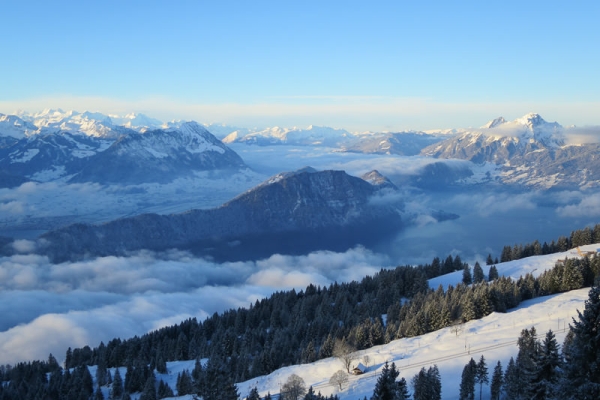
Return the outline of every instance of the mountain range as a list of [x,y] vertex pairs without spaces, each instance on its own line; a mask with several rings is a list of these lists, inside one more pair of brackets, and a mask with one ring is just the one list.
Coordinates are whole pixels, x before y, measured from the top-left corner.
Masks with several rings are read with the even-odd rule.
[[[263,146],[320,146],[339,152],[426,157],[440,159],[435,167],[426,166],[410,177],[408,183],[424,187],[442,184],[458,185],[490,183],[540,188],[587,188],[600,186],[600,166],[597,155],[600,144],[571,142],[568,137],[571,127],[566,128],[555,122],[547,122],[539,114],[531,113],[509,122],[500,116],[477,128],[430,131],[378,132],[351,133],[345,130],[326,127],[249,129],[216,124],[204,125],[194,122],[173,121],[165,123],[142,114],[112,115],[90,112],[45,110],[34,114],[21,112],[16,115],[0,115],[0,187],[13,187],[28,180],[41,181],[95,182],[109,184],[125,184],[149,182],[167,182],[195,171],[238,170],[246,168],[244,161],[227,145],[240,144]],[[444,165],[446,159],[460,159],[472,163],[462,165],[459,171]],[[442,171],[452,172],[451,176],[439,179]]]
[[[202,255],[222,260],[257,258],[280,252],[298,254],[315,249],[344,250],[357,244],[368,244],[402,228],[407,223],[402,201],[392,196],[390,200],[385,197],[398,188],[374,170],[363,179],[351,176],[342,171],[316,171],[312,167],[293,172],[279,174],[217,208],[205,210],[195,209],[184,213],[168,215],[146,214],[120,219],[100,225],[75,224],[41,235],[42,251],[56,261],[92,255],[123,255],[136,250],[147,249],[160,251],[172,248],[186,249]],[[457,216],[437,214],[437,218],[452,218]]]
[[[176,178],[192,174],[196,171],[228,170],[233,171],[247,168],[241,158],[232,150],[216,138],[201,125],[195,122],[182,122],[160,125],[160,121],[138,114],[130,114],[123,118],[88,112],[82,113],[47,110],[39,114],[16,116],[0,115],[0,170],[7,177],[1,181],[0,187],[11,187],[28,180],[41,181],[62,180],[70,182],[91,182],[124,184],[150,182],[169,182]],[[122,124],[118,126],[112,119]]]

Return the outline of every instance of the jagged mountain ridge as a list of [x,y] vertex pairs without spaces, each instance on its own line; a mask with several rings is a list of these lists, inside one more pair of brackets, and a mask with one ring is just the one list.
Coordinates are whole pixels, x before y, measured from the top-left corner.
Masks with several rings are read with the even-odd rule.
[[[181,176],[191,175],[194,171],[219,170],[236,170],[246,168],[243,160],[202,126],[194,122],[180,122],[164,128],[150,130],[146,127],[136,130],[114,124],[110,117],[97,113],[83,113],[48,110],[31,117],[32,123],[15,116],[4,117],[3,121],[10,124],[10,130],[0,123],[0,135],[7,131],[13,135],[0,137],[0,168],[8,175],[24,180],[46,181],[66,178],[72,182],[124,183],[167,182]],[[129,114],[127,120],[130,127],[140,123],[151,123],[156,120],[137,114]]]
[[423,149],[421,155],[446,159],[461,159],[471,161],[477,164],[490,163],[499,165],[499,172],[493,179],[499,183],[544,189],[553,188],[583,188],[600,186],[600,162],[597,155],[600,149],[600,145],[595,143],[583,144],[568,144],[566,140],[566,129],[556,122],[548,123],[539,114],[531,113],[508,123],[503,117],[492,120],[479,129],[463,133]]
[[479,129],[468,131],[422,149],[421,154],[438,158],[453,158],[464,159],[478,163],[487,162],[502,163],[516,156],[522,156],[528,153],[549,148],[556,148],[566,144],[562,132],[562,126],[555,122],[549,123],[537,114],[532,113],[508,123],[502,116],[489,122]]
[[170,248],[189,249],[200,254],[216,257],[235,258],[237,253],[244,256],[262,256],[278,252],[303,251],[307,248],[336,249],[340,246],[349,247],[368,239],[400,229],[403,223],[401,212],[404,205],[397,201],[393,204],[373,204],[370,200],[375,196],[385,194],[390,188],[383,185],[373,185],[362,179],[351,176],[342,171],[318,171],[307,169],[298,172],[273,178],[215,209],[203,210],[191,210],[185,213],[168,215],[146,214],[130,218],[124,218],[100,225],[75,224],[41,235],[41,242],[45,244],[45,252],[54,259],[59,260],[88,255],[120,255],[140,249],[165,250]]
[[84,182],[91,181],[111,183],[167,182],[175,177],[187,175],[194,171],[230,169],[242,169],[246,167],[240,156],[217,139],[200,125],[194,122],[183,123],[179,128],[151,130],[139,135],[125,135],[116,140],[106,151],[99,152],[89,159],[83,167],[70,181],[75,182]]

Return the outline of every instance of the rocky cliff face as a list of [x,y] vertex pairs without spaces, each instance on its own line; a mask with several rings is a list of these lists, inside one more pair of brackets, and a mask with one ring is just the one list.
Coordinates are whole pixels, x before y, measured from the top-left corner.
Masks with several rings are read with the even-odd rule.
[[192,210],[182,214],[166,215],[147,214],[113,221],[102,225],[77,224],[44,234],[41,238],[46,253],[56,260],[78,258],[88,255],[119,255],[140,249],[163,250],[170,248],[188,249],[197,253],[223,259],[237,259],[262,257],[278,252],[300,252],[312,249],[341,249],[372,240],[377,236],[398,230],[403,225],[401,214],[403,205],[397,202],[393,204],[369,201],[375,196],[384,196],[387,188],[373,185],[362,179],[350,176],[342,171],[316,171],[309,169],[295,173],[279,175],[217,208],[209,210]]

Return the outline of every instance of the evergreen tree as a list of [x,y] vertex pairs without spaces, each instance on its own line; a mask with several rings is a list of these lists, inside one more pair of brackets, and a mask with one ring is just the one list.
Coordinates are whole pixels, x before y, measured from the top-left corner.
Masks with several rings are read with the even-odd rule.
[[540,344],[537,340],[537,334],[535,329],[533,326],[530,330],[526,329],[522,330],[518,342],[519,351],[517,356],[516,363],[519,381],[518,388],[521,396],[528,399],[533,397],[537,389],[537,380],[539,368],[538,366],[539,352],[539,348]]
[[112,399],[116,400],[121,398],[122,397],[124,388],[123,387],[123,382],[118,368],[116,368],[113,379],[112,388],[111,393],[112,391]]
[[500,361],[498,361],[496,366],[495,366],[490,387],[491,396],[491,400],[500,400],[500,397],[503,384],[503,373],[502,366]]
[[494,264],[491,254],[488,254],[487,258],[486,259],[486,265],[490,265]]
[[183,370],[177,377],[176,388],[178,396],[181,396],[194,393],[193,383],[190,375],[187,370]]
[[479,384],[480,386],[480,400],[482,399],[482,388],[483,384],[488,384],[489,382],[488,375],[488,371],[484,356],[482,355],[477,365],[475,378],[475,382]]
[[403,378],[398,381],[395,381],[399,375],[399,371],[396,369],[395,362],[390,365],[386,362],[377,381],[371,400],[404,400],[409,398],[406,380]]
[[462,284],[468,285],[472,284],[473,281],[469,265],[467,264],[465,264],[463,270]]
[[479,263],[480,262],[476,262],[473,269],[473,282],[475,283],[479,283],[485,281],[485,276],[483,272],[483,270]]
[[459,397],[460,400],[474,400],[474,396],[477,368],[477,364],[472,358],[465,366],[462,373],[460,386]]
[[423,367],[418,374],[414,376],[411,382],[414,390],[413,395],[413,400],[441,400],[441,378],[437,366],[433,366],[427,370]]
[[174,397],[174,393],[170,386],[161,379],[161,380],[158,387],[157,395],[158,399],[161,399],[170,397]]
[[157,381],[152,373],[147,379],[143,390],[139,400],[157,400],[157,395],[155,383]]
[[568,357],[564,367],[565,376],[561,383],[561,393],[569,396],[574,399],[600,399],[600,286],[596,285],[590,289],[583,312],[578,312],[578,319],[573,319],[573,323],[570,327],[572,338],[569,344],[565,345]]
[[257,388],[255,387],[253,387],[250,391],[249,395],[247,396],[247,400],[260,400],[260,396]]
[[493,281],[499,278],[499,276],[497,268],[495,265],[491,265],[490,269],[489,270],[489,281]]
[[559,377],[559,369],[562,364],[559,353],[559,348],[554,333],[550,330],[549,330],[540,348],[539,356],[537,385],[535,395],[536,399],[545,399],[554,397],[556,387]]
[[519,372],[516,364],[512,356],[507,366],[504,376],[504,380],[503,385],[505,394],[508,399],[518,399],[520,394],[519,379]]

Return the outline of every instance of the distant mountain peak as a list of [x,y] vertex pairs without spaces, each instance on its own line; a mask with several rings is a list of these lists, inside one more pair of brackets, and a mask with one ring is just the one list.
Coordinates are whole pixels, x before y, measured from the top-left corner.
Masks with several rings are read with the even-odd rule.
[[504,119],[505,118],[501,116],[499,117],[494,119],[490,121],[481,127],[481,128],[485,128],[490,129],[505,123],[508,122]]
[[535,113],[528,113],[522,117],[515,120],[515,122],[519,123],[520,124],[525,125],[531,128],[542,125],[547,124],[547,123],[539,114]]
[[386,177],[376,170],[369,171],[371,172],[363,174],[360,178],[368,182],[372,185],[381,188],[391,188],[395,190],[397,189],[396,185],[395,185]]

